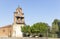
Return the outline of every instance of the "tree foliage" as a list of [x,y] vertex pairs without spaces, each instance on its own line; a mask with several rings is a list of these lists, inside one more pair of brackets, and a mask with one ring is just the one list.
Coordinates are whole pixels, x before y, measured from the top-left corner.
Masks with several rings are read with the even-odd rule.
[[48,29],[48,24],[46,23],[38,22],[40,23],[36,23],[31,26],[26,26],[22,27],[22,32],[25,33],[33,34],[34,33],[38,34],[39,33],[46,33]]
[[56,19],[52,22],[52,27],[50,27],[47,23],[41,22],[36,23],[31,26],[27,25],[26,24],[23,28],[22,26],[22,29],[21,29],[23,33],[28,33],[33,35],[35,33],[36,34],[40,34],[38,33],[42,34],[46,33],[44,34],[46,35],[48,31],[49,36],[56,37],[58,34],[58,38],[60,34],[60,20]]
[[47,32],[48,28],[48,24],[40,22],[41,23],[36,23],[32,25],[31,29],[32,31],[32,33],[43,33]]
[[23,26],[21,30],[23,33],[30,33],[31,31],[30,30],[30,26],[28,25],[24,26]]
[[52,33],[54,33],[59,32],[59,28],[58,24],[59,20],[57,19],[55,19],[52,24]]

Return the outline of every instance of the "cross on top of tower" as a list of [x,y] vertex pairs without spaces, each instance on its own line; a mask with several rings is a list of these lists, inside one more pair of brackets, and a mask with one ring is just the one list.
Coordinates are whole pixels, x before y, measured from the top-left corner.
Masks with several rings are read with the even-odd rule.
[[23,9],[19,6],[19,4],[17,9]]
[[19,8],[20,8],[19,4],[18,7]]

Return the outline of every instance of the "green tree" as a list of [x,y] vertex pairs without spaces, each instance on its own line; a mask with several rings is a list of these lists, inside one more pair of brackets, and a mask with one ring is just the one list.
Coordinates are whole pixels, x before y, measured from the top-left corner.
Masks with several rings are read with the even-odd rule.
[[43,33],[47,32],[48,28],[48,24],[40,22],[41,23],[36,23],[32,25],[34,26],[30,27],[33,29],[31,29],[33,33],[35,32],[39,33]]
[[52,32],[52,37],[57,37],[57,36],[59,32],[59,25],[58,27],[59,20],[57,19],[55,19],[52,24],[52,29],[51,34]]
[[31,26],[31,33],[40,34],[44,34],[45,33],[46,34],[48,30],[48,24],[46,23],[38,22],[40,23],[36,23]]
[[30,26],[28,25],[24,26],[23,26],[21,30],[23,32],[23,36],[29,36],[31,32]]
[[23,33],[30,33],[31,31],[30,30],[30,26],[28,25],[24,26],[23,26],[21,30],[22,30]]
[[59,28],[58,24],[59,20],[57,19],[55,19],[52,24],[52,33],[60,32],[59,31],[59,29],[58,26]]
[[31,35],[37,34],[36,35],[44,34],[45,33],[46,34],[48,30],[49,27],[47,23],[38,22],[40,23],[36,23],[31,26],[27,25],[23,27],[22,26],[22,31],[23,33],[27,33]]

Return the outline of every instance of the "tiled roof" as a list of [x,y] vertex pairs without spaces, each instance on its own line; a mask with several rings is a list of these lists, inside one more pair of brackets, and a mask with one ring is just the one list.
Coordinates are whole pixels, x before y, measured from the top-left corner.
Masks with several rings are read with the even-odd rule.
[[7,26],[0,27],[1,28],[9,28],[13,25],[5,25]]

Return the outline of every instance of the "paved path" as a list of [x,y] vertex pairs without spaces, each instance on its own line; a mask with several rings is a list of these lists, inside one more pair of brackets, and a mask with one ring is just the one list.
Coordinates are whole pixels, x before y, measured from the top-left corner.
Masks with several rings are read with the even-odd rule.
[[12,38],[8,37],[10,38],[6,37],[0,37],[0,39],[60,39],[60,38],[48,38],[44,37],[40,38],[32,38],[26,37],[22,38],[10,37]]

